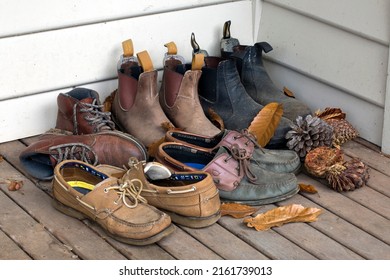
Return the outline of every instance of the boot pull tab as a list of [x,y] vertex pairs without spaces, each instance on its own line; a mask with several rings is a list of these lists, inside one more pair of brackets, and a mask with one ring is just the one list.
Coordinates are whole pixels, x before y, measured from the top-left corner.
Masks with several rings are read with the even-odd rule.
[[220,41],[220,45],[221,53],[222,57],[226,57],[225,58],[229,57],[230,54],[233,53],[233,48],[238,45],[240,44],[238,39],[234,38],[231,37],[230,29],[231,23],[230,19],[229,21],[226,21],[223,28],[223,37]]
[[255,44],[256,46],[261,48],[265,53],[267,53],[273,50],[272,46],[267,42],[260,42]]
[[230,28],[231,24],[231,21],[229,20],[225,22],[223,28],[223,39],[227,39],[231,38]]
[[154,70],[153,64],[149,55],[147,51],[143,51],[138,53],[137,52],[137,57],[144,72],[149,72]]
[[167,48],[167,52],[165,54],[163,62],[163,65],[165,65],[165,62],[168,60],[172,59],[180,61],[183,64],[185,64],[185,60],[183,56],[177,55],[177,48],[176,44],[172,41],[168,43],[167,42],[164,46]]
[[197,70],[201,70],[204,64],[204,54],[200,53],[196,53],[198,54],[194,54],[192,60],[192,65],[191,69],[192,71]]
[[138,65],[138,61],[137,59],[134,55],[134,51],[132,39],[128,39],[128,40],[122,42],[122,46],[123,54],[121,55],[119,60],[117,64],[117,68],[118,70],[124,67],[121,66],[123,65],[130,62],[136,62]]
[[193,32],[191,35],[191,45],[193,49],[193,54],[196,54],[201,53],[205,56],[207,57],[208,56],[208,52],[206,50],[200,49],[200,47],[198,43],[196,42],[195,35]]
[[126,57],[133,57],[134,55],[134,51],[132,39],[128,39],[128,40],[122,42],[123,56]]

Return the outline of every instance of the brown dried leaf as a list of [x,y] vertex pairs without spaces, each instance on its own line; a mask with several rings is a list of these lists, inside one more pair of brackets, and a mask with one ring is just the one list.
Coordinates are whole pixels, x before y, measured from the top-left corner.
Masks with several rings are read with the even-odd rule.
[[172,130],[183,130],[181,129],[175,128],[172,123],[168,122],[163,122],[162,124],[161,122],[161,127],[167,131]]
[[242,218],[250,215],[257,211],[257,208],[246,205],[235,203],[222,203],[220,208],[221,210],[221,216],[229,215],[235,218]]
[[287,223],[298,222],[313,222],[317,220],[319,214],[321,214],[322,210],[317,208],[306,208],[301,205],[295,204],[279,207],[258,215],[256,217],[244,219],[244,223],[246,223],[248,227],[254,227],[258,231],[262,231],[267,230],[273,227],[280,226]]
[[225,128],[223,119],[211,108],[208,109],[208,114],[211,121],[215,126],[221,130],[224,130]]
[[249,127],[248,126],[248,131],[252,133],[256,136],[258,144],[262,147],[266,146],[267,144],[273,136],[277,127],[278,127],[280,121],[283,114],[283,109],[282,104],[276,103],[277,102],[272,102],[263,107],[261,110],[253,120]]
[[295,98],[295,96],[293,92],[286,87],[284,87],[283,90],[284,94],[289,97],[294,98]]
[[318,192],[316,188],[314,186],[301,183],[299,185],[300,191],[310,193],[316,193]]
[[148,152],[149,156],[154,158],[157,153],[158,149],[160,145],[161,144],[165,142],[165,137],[162,137],[162,138],[154,142],[147,147]]
[[116,95],[116,90],[113,92],[108,96],[106,98],[103,104],[103,111],[106,112],[111,112],[112,104],[112,103],[114,99],[115,93]]
[[0,155],[0,161],[1,163],[4,159],[2,155]]
[[319,110],[318,109],[315,113],[315,115],[323,120],[336,119],[345,119],[346,115],[340,108],[334,108],[326,107],[323,111]]
[[12,180],[9,180],[8,189],[10,191],[16,191],[22,188],[23,186],[23,181],[14,180],[10,179]]

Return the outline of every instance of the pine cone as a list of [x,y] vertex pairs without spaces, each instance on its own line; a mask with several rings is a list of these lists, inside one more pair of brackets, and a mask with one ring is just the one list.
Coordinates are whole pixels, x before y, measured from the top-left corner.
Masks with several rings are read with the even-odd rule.
[[307,172],[317,177],[324,178],[326,172],[329,167],[337,163],[344,163],[344,154],[340,149],[323,146],[314,149],[308,152],[305,158],[304,165]]
[[333,127],[333,145],[335,146],[339,146],[350,140],[356,138],[359,134],[357,131],[347,120],[343,119],[337,120],[339,119],[330,119],[325,121]]
[[354,158],[344,163],[337,163],[329,168],[326,173],[326,178],[330,185],[333,189],[339,192],[346,191],[352,191],[356,189],[364,186],[367,182],[369,178],[369,174],[367,165],[357,158]]
[[287,146],[290,150],[294,150],[303,159],[309,151],[317,147],[322,146],[332,146],[333,128],[320,118],[308,115],[304,118],[300,115],[296,120],[296,124],[291,125],[292,130],[288,131],[286,135],[286,139],[288,139]]

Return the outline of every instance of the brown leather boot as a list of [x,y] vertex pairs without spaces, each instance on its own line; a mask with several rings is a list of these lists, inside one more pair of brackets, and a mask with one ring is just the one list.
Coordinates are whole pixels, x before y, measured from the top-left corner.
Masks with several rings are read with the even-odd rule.
[[157,71],[154,69],[148,53],[145,51],[137,54],[140,65],[135,61],[126,64],[118,70],[118,88],[115,92],[111,110],[113,119],[119,129],[132,135],[139,139],[145,146],[150,147],[151,144],[155,143],[164,138],[166,130],[163,126],[165,123],[167,126],[174,127],[164,113],[159,102],[157,86]]
[[195,54],[192,65],[184,65],[181,61],[174,58],[174,56],[165,60],[165,65],[163,75],[162,84],[160,90],[160,103],[165,113],[176,127],[188,132],[209,136],[213,136],[220,133],[220,129],[213,125],[209,119],[206,116],[200,103],[198,93],[198,84],[201,74],[202,74],[200,70],[202,68],[204,61],[204,54]]
[[76,135],[96,133],[103,131],[114,130],[115,125],[111,119],[109,112],[104,112],[102,109],[103,106],[100,102],[98,93],[93,90],[85,88],[76,88],[66,93],[60,93],[57,98],[58,112],[57,114],[56,127],[58,129],[69,131]]

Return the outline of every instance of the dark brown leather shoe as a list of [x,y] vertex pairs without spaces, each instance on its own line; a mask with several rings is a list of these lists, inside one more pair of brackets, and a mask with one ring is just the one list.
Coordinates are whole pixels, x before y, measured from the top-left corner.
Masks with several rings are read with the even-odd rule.
[[101,163],[121,167],[125,164],[127,164],[130,157],[134,157],[141,161],[147,161],[147,154],[143,146],[137,141],[125,134],[108,131],[103,133],[79,135],[74,135],[70,132],[66,132],[54,129],[41,135],[38,141],[30,145],[23,150],[19,157],[21,164],[29,174],[36,178],[43,180],[50,180],[53,175],[53,168],[60,162],[67,159],[77,159],[95,165]]
[[[175,227],[171,223],[170,217],[165,213],[148,204],[146,200],[140,194],[144,186],[141,180],[143,175],[142,168],[138,168],[131,169],[121,178],[112,177],[97,169],[93,166],[84,162],[73,160],[66,160],[56,166],[54,171],[53,188],[53,206],[58,210],[68,215],[81,220],[87,218],[94,221],[98,224],[111,236],[117,240],[128,244],[137,245],[148,245],[156,242],[173,232]],[[137,165],[142,167],[142,162]]]

